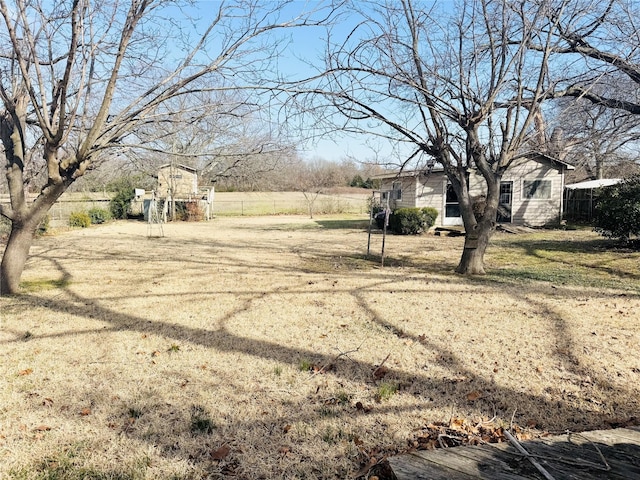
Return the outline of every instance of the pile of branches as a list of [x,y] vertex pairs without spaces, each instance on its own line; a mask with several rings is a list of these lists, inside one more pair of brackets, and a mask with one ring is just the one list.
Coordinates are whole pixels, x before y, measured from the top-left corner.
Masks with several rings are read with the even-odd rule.
[[[416,432],[409,442],[409,447],[418,450],[431,450],[439,448],[447,448],[466,445],[476,445],[490,443],[500,443],[509,441],[505,434],[505,429],[500,425],[495,423],[494,419],[477,422],[472,422],[466,419],[454,416],[448,423],[442,422],[429,423]],[[531,430],[522,428],[516,425],[510,425],[510,431],[521,441],[528,440],[535,437],[547,435],[542,432],[533,433]]]

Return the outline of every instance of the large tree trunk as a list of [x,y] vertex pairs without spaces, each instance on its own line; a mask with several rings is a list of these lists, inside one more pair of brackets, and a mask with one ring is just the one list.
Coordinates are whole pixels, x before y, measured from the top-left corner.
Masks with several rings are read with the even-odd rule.
[[44,188],[39,197],[32,203],[27,206],[25,196],[15,195],[22,200],[13,210],[12,228],[0,265],[0,295],[16,294],[19,290],[20,279],[26,263],[30,248],[33,243],[38,226],[47,214],[50,208],[67,188],[67,184],[62,183],[57,185],[50,185]]
[[[501,174],[496,174],[485,165],[483,173],[487,189],[483,197],[471,197],[466,178],[463,174],[459,175],[460,181],[458,194],[461,212],[466,233],[463,253],[456,269],[456,273],[467,275],[485,275],[484,256],[491,237],[495,229],[497,212],[499,201],[499,189]],[[478,143],[476,136],[476,132],[471,132],[471,139]],[[481,163],[482,158],[476,160],[476,164]]]
[[4,295],[17,293],[19,289],[20,279],[28,257],[29,251],[35,236],[35,228],[29,225],[19,224],[14,223],[4,252],[0,266],[0,294]]
[[484,257],[492,232],[491,225],[481,221],[473,231],[467,231],[465,239],[464,249],[459,263],[455,271],[458,273],[468,275],[485,275],[484,264]]

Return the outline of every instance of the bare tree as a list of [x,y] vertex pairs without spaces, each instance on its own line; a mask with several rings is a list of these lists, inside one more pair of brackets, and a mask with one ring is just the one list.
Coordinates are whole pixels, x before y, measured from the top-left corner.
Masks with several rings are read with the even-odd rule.
[[[602,2],[591,0],[582,0],[560,4],[549,0],[549,20],[558,27],[551,32],[558,41],[553,50],[564,58],[555,65],[566,69],[555,68],[552,77],[555,90],[552,96],[559,97],[566,96],[583,99],[599,106],[620,110],[633,115],[640,115],[640,28],[637,21],[640,15],[640,3],[628,0],[609,0]],[[544,47],[540,43],[533,41],[529,47],[540,52]],[[569,76],[563,73],[568,70],[572,73]]]
[[347,185],[348,180],[343,165],[338,163],[332,162],[319,157],[316,157],[306,160],[298,158],[296,162],[291,164],[281,185],[284,189],[303,193],[310,219],[316,213],[316,201],[318,197],[333,187],[343,186]]
[[344,186],[347,182],[342,170],[341,166],[317,157],[310,160],[301,162],[296,170],[296,174],[293,179],[293,190],[297,190],[302,192],[306,202],[310,218],[313,218],[315,210],[315,203],[319,196],[330,188],[338,186]]
[[[434,161],[441,164],[458,198],[467,234],[463,253],[456,271],[465,274],[484,274],[484,254],[495,226],[501,176],[513,161],[532,152],[535,144],[532,132],[535,115],[548,88],[547,72],[554,25],[549,22],[547,6],[540,2],[493,1],[485,0],[459,2],[455,6],[448,2],[426,3],[412,0],[353,2],[350,9],[358,14],[359,21],[345,40],[329,36],[326,69],[307,89],[315,98],[304,97],[309,103],[300,106],[316,115],[316,120],[352,132],[381,137],[393,143],[400,157],[399,167],[428,168]],[[482,217],[476,218],[469,190],[469,170],[477,171],[486,186],[486,206]],[[534,41],[545,47],[540,52],[527,50],[526,45]],[[319,102],[319,97],[329,100],[325,103]]]
[[287,163],[289,157],[295,154],[294,142],[289,140],[285,125],[275,124],[268,116],[269,110],[251,98],[250,92],[214,92],[206,91],[172,100],[157,113],[156,117],[165,119],[137,130],[127,145],[139,170],[145,171],[152,175],[156,173],[160,165],[169,164],[174,167],[181,163],[197,169],[200,186],[222,185],[243,190],[255,190],[258,185],[268,185],[266,176]]
[[[283,20],[285,5],[295,12],[301,10],[291,1],[236,0],[207,4],[207,24],[187,17],[189,2],[150,0],[91,2],[84,0],[62,1],[0,0],[2,51],[0,55],[0,96],[3,108],[0,117],[0,133],[7,164],[6,177],[10,194],[10,205],[0,205],[0,214],[11,221],[12,228],[1,263],[0,293],[18,292],[19,282],[37,226],[60,195],[78,178],[84,175],[106,151],[122,151],[140,127],[171,119],[170,107],[157,116],[170,99],[203,91],[226,91],[248,86],[261,86],[279,47],[277,30],[323,23],[331,13],[331,5]],[[29,202],[25,193],[25,174],[39,155],[45,164],[46,181],[35,201]]]
[[[639,137],[640,113],[640,47],[640,30],[637,24],[640,7],[637,2],[622,0],[610,0],[603,2],[584,0],[561,2],[547,0],[549,21],[555,26],[553,33],[557,40],[553,49],[556,59],[550,70],[550,82],[553,87],[550,97],[561,98],[557,109],[561,112],[556,121],[566,133],[566,139],[571,146],[569,159],[579,167],[584,166],[591,177],[602,178],[607,164],[628,163]],[[546,47],[533,38],[529,47],[541,53]]]
[[594,104],[584,99],[574,99],[567,98],[558,100],[557,116],[552,120],[559,150],[558,158],[565,160],[576,167],[576,171],[590,179],[600,179],[611,173],[617,176],[616,169],[622,164],[637,156],[637,152],[640,139],[640,118],[623,110],[612,109],[600,104]]

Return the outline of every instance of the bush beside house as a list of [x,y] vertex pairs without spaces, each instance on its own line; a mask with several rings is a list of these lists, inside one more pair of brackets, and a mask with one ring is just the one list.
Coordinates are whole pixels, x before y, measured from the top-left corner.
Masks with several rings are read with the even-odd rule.
[[594,222],[596,231],[609,238],[616,238],[625,241],[629,241],[631,237],[640,235],[640,175],[634,175],[615,185],[602,188],[595,210]]
[[[395,209],[389,216],[389,230],[396,234],[405,235],[414,235],[423,233],[429,230],[433,226],[438,215],[438,211],[430,207],[418,208],[410,207]],[[385,215],[383,210],[375,216],[377,226],[381,229],[384,228]]]

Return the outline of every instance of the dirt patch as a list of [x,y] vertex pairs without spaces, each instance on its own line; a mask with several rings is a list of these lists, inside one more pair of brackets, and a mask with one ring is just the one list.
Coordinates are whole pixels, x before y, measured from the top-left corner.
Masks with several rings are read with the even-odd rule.
[[[387,237],[388,267],[366,257],[367,235],[365,228],[338,228],[337,220],[285,217],[219,218],[209,223],[165,225],[165,238],[148,238],[145,223],[122,222],[40,238],[31,251],[23,295],[0,299],[2,318],[0,360],[2,420],[0,427],[0,478],[13,478],[58,469],[145,478],[350,478],[396,452],[420,446],[428,425],[450,428],[452,422],[501,428],[515,422],[528,433],[598,428],[631,420],[640,410],[640,280],[634,271],[620,272],[616,257],[579,266],[600,279],[598,284],[585,284],[575,275],[554,276],[546,282],[538,264],[535,279],[520,272],[518,258],[549,262],[546,270],[565,268],[564,233],[554,233],[554,250],[545,257],[540,237],[515,245],[512,236],[496,239],[488,257],[492,273],[480,280],[453,275],[464,239],[445,237]],[[571,232],[576,241],[591,241],[595,234]],[[379,254],[381,236],[373,235],[372,252]]]

